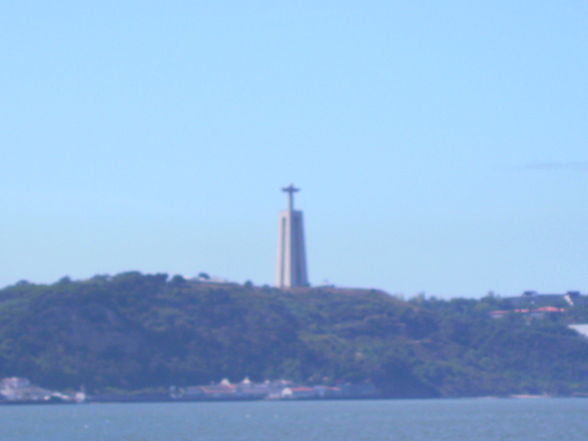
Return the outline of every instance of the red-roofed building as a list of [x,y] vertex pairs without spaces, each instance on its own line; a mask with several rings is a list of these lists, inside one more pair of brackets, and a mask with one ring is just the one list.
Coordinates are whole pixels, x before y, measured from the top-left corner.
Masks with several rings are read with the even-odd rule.
[[562,313],[568,311],[564,308],[562,308],[551,306],[547,306],[543,307],[537,308],[533,311],[536,312],[549,312]]
[[315,398],[318,396],[317,392],[314,388],[310,387],[287,387],[282,390],[281,394],[281,398],[297,399],[304,398]]

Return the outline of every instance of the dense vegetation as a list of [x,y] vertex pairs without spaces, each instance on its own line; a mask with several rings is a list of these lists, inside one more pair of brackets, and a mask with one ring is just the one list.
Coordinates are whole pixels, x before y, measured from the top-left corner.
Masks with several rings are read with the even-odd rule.
[[[24,282],[0,290],[0,376],[24,376],[46,387],[63,388],[85,386],[92,392],[112,387],[127,390],[162,386],[204,384],[226,377],[236,381],[248,376],[255,380],[285,378],[311,383],[357,382],[372,381],[390,396],[465,396],[550,393],[564,395],[588,392],[588,340],[568,329],[560,316],[529,320],[515,313],[499,320],[489,318],[488,311],[509,306],[491,295],[480,300],[457,299],[449,301],[421,298],[404,301],[381,292],[319,288],[290,292],[264,287],[189,282],[177,276],[170,279],[164,274],[144,275],[134,271],[113,276],[98,276],[81,282],[65,278],[52,285],[37,285]],[[587,315],[578,309],[576,318]]]

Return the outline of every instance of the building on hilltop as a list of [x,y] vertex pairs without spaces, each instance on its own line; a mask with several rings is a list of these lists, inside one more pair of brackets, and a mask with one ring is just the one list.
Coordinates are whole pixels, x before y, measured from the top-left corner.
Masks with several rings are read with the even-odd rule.
[[288,209],[280,212],[279,225],[278,250],[276,282],[277,287],[281,288],[302,287],[309,286],[307,268],[302,211],[294,210],[294,194],[300,190],[292,185],[281,190],[288,193]]
[[585,303],[586,299],[586,295],[582,295],[580,291],[568,291],[564,293],[538,293],[537,291],[524,291],[520,296],[514,297],[507,297],[506,299],[518,306],[526,306],[531,305],[536,307],[549,306],[565,307],[574,306]]

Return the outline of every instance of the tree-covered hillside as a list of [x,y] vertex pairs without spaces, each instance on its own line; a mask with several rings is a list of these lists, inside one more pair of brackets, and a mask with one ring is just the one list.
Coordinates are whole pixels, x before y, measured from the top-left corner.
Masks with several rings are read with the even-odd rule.
[[500,298],[443,301],[423,298],[403,301],[378,291],[315,289],[286,292],[270,288],[184,281],[181,277],[168,278],[165,274],[147,275],[131,272],[112,276],[99,276],[83,281],[62,280],[52,285],[36,285],[23,282],[0,290],[0,377],[18,375],[47,387],[60,388],[85,386],[92,392],[111,387],[130,390],[161,386],[205,384],[226,377],[236,381],[248,376],[254,380],[285,378],[308,383],[373,382],[389,396],[462,396],[525,393],[575,394],[588,392],[588,340],[567,329],[558,317],[530,321],[514,314],[499,320],[489,318],[488,312],[499,307]]

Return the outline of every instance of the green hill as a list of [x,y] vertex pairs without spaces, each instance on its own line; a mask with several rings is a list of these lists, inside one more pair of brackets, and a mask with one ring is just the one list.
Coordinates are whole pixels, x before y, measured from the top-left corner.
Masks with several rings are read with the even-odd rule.
[[412,397],[502,395],[517,393],[544,393],[565,395],[588,392],[588,340],[567,329],[559,318],[528,321],[514,315],[500,320],[489,319],[488,312],[496,307],[497,299],[443,301],[419,298],[406,302],[374,290],[305,289],[294,292],[248,286],[188,282],[177,276],[169,280],[166,274],[147,275],[131,272],[112,276],[99,276],[83,281],[62,280],[52,285],[36,285],[23,282],[0,290],[0,377],[18,375],[50,388],[87,387],[91,392],[112,388],[132,390],[164,386],[204,384],[226,377],[236,381],[248,376],[254,380],[284,378],[311,383],[357,382],[372,381],[389,396]]

